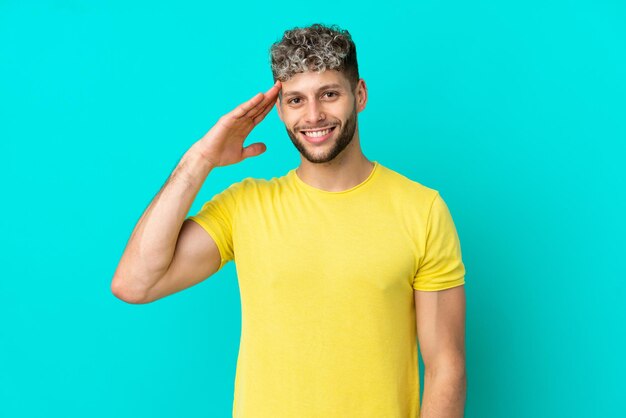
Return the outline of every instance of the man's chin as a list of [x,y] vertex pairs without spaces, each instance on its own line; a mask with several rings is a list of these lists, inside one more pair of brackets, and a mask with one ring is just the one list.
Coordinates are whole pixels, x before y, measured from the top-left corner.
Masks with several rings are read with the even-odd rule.
[[329,157],[321,158],[311,158],[312,156],[304,154],[301,154],[309,163],[314,164],[322,164],[327,163],[333,160],[335,158],[327,158]]
[[[322,143],[318,144],[308,142],[305,138],[301,138],[302,134],[294,136],[292,131],[287,131],[290,138],[293,144],[300,154],[304,158],[311,163],[318,164],[326,163],[332,161],[336,156],[331,155],[334,154],[334,141],[337,141],[333,137],[329,138]],[[334,132],[330,133],[334,135]]]

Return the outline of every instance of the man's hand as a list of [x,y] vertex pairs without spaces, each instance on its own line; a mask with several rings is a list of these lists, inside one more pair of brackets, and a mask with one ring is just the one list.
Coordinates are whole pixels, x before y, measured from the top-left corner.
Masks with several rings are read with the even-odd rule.
[[266,144],[259,142],[243,147],[243,142],[255,126],[260,123],[271,110],[275,103],[279,92],[282,86],[280,80],[276,82],[266,93],[259,93],[220,118],[217,123],[197,142],[193,145],[204,159],[210,162],[213,167],[231,165],[239,162],[246,158],[260,155],[266,151]]

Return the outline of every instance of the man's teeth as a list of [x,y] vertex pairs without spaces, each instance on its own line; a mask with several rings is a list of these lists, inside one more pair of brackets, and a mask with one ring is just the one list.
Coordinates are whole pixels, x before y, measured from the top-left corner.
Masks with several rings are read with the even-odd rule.
[[326,135],[332,130],[330,129],[326,129],[324,130],[318,131],[314,131],[304,132],[305,134],[306,135],[310,137],[321,137]]

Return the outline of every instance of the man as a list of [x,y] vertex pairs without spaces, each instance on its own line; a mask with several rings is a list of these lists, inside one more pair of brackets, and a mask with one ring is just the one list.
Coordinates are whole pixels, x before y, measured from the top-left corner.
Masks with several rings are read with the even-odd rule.
[[[274,86],[227,113],[187,152],[136,225],[112,281],[112,292],[129,303],[148,303],[191,286],[211,276],[231,260],[236,260],[242,307],[242,334],[235,381],[233,416],[247,418],[352,418],[462,418],[466,391],[464,327],[465,316],[464,269],[460,245],[451,215],[439,192],[411,180],[377,162],[368,160],[361,150],[357,116],[366,106],[367,90],[364,80],[359,78],[355,46],[347,30],[317,25],[289,30],[271,49]],[[267,151],[263,142],[242,147],[246,137],[275,105],[289,137],[302,156],[299,167],[271,180],[247,178],[229,187],[204,204],[199,213],[186,219],[187,213],[204,180],[214,168],[234,164]],[[420,414],[417,339],[420,345],[425,367],[424,395]]]

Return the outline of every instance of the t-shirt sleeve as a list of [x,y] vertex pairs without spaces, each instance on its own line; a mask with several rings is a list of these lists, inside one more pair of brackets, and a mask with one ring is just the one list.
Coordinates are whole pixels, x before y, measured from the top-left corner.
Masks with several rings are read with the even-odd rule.
[[437,192],[431,207],[427,222],[426,238],[424,254],[413,280],[413,289],[427,291],[443,290],[465,284],[465,267],[463,262],[459,237],[449,210],[445,202]]
[[233,226],[237,201],[239,198],[238,194],[241,189],[241,182],[233,184],[221,192],[213,196],[210,200],[205,203],[197,214],[187,218],[197,223],[206,230],[215,242],[219,250],[221,258],[221,262],[218,271],[229,261],[234,259],[233,230]]

